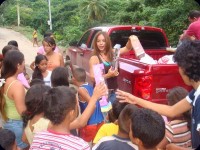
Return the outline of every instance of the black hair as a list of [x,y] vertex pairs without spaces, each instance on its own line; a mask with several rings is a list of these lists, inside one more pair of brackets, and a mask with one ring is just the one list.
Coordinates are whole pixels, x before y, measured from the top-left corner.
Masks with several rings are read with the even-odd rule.
[[6,54],[6,53],[11,50],[18,50],[18,48],[12,45],[7,45],[3,47],[2,52],[4,58]]
[[1,134],[0,139],[0,145],[3,149],[8,150],[12,150],[15,143],[15,138],[16,138],[14,133],[11,131],[7,129],[4,129],[0,128],[0,136]]
[[36,79],[32,79],[30,83],[30,87],[31,86],[39,84],[45,84],[44,80],[39,79],[35,78]]
[[196,40],[193,41],[189,40],[185,40],[177,49],[175,53],[173,59],[174,57],[175,62],[177,62],[178,66],[181,67],[184,72],[185,75],[189,77],[190,80],[194,80],[196,82],[200,81],[200,68],[199,70],[200,62],[200,41]]
[[192,19],[197,18],[199,18],[200,16],[200,11],[196,10],[193,10],[189,12],[188,17]]
[[71,89],[71,88],[64,86],[60,86],[50,89],[44,96],[44,107],[45,105],[44,112],[44,117],[45,117],[50,120],[53,125],[57,125],[63,122],[68,113],[72,110],[76,110],[75,109],[77,106],[76,94]]
[[48,32],[44,33],[44,38],[47,37],[49,37],[53,35],[53,33],[51,32]]
[[[109,122],[113,122],[113,120],[116,121],[117,120],[119,116],[121,111],[123,110],[126,105],[128,105],[128,103],[120,103],[119,100],[115,100],[112,105],[112,108],[109,114],[108,113],[108,118]],[[110,120],[110,116],[112,116],[111,118]]]
[[131,115],[135,113],[135,110],[139,109],[137,107],[137,106],[130,104],[128,104],[128,106],[127,104],[121,112],[118,119],[119,131],[125,134],[129,135],[130,127],[130,121]]
[[23,126],[26,127],[28,121],[30,120],[36,115],[40,114],[44,112],[44,101],[42,95],[46,92],[51,89],[50,87],[45,85],[39,84],[35,85],[31,86],[31,87],[27,92],[25,98],[26,112],[25,110],[22,114],[23,122]]
[[10,41],[9,41],[7,45],[11,45],[14,46],[18,48],[18,44],[17,41],[13,40],[12,40]]
[[79,82],[85,82],[86,80],[86,73],[85,69],[81,68],[77,68],[75,69],[74,70],[74,78]]
[[61,86],[69,86],[69,83],[68,76],[69,78],[68,71],[65,67],[56,67],[52,72],[51,77],[51,81],[52,87]]
[[158,113],[151,110],[149,109],[142,108],[135,110],[134,114],[132,114],[131,119],[131,126],[132,134],[133,138],[137,138],[141,140],[144,147],[145,148],[153,148],[158,144],[161,142],[164,137],[165,133],[165,124],[163,119],[161,115],[158,114]]
[[48,36],[44,38],[42,42],[43,43],[44,42],[49,43],[47,44],[53,48],[51,49],[55,50],[56,47],[56,43],[54,39],[55,38],[49,37]]
[[34,71],[32,75],[32,79],[36,79],[35,78],[43,80],[43,76],[41,71],[38,66],[42,60],[44,60],[48,61],[47,57],[44,55],[40,54],[36,56],[35,59],[35,67]]
[[[169,90],[169,92],[166,96],[168,101],[168,105],[172,106],[173,105],[175,104],[184,98],[188,95],[188,92],[185,88],[178,86],[176,87],[175,87]],[[190,130],[191,128],[191,111],[187,111],[183,113],[183,119],[185,119],[188,123],[187,125]]]

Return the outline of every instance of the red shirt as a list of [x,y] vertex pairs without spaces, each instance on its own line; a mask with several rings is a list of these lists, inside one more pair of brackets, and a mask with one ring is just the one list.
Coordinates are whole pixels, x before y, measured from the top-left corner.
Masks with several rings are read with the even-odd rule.
[[200,40],[200,18],[198,18],[198,20],[190,24],[186,32],[186,35],[190,36],[194,36],[197,40]]

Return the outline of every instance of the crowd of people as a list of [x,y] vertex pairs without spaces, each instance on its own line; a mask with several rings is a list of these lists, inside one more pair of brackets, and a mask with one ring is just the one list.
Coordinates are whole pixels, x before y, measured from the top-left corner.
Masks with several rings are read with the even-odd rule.
[[[97,64],[103,64],[105,69],[104,77],[106,84],[102,82],[93,86],[86,81],[86,71],[82,68],[73,68],[73,74],[72,81],[69,81],[69,75],[68,70],[64,65],[63,57],[60,53],[52,33],[45,33],[42,45],[38,50],[35,60],[30,67],[34,70],[30,78],[26,78],[26,74],[24,56],[18,48],[17,42],[13,40],[9,42],[2,50],[1,65],[0,92],[0,116],[2,123],[0,130],[0,145],[2,149],[58,149],[79,150],[83,149],[110,150],[114,150],[128,149],[132,150],[175,149],[197,149],[200,145],[200,72],[199,68],[200,64],[200,49],[199,32],[193,35],[191,30],[200,22],[197,16],[186,32],[182,36],[181,43],[178,47],[173,57],[178,66],[180,74],[185,84],[193,87],[193,90],[188,93],[183,87],[175,87],[169,91],[167,97],[168,105],[157,104],[140,98],[124,91],[118,90],[117,79],[119,73],[117,68],[113,68],[112,63],[114,50],[107,32],[98,32],[95,36],[93,43],[93,54],[89,61],[91,82],[95,80],[93,66]],[[112,107],[106,114],[103,114],[99,101],[102,96],[106,96]],[[120,49],[120,55],[132,49],[131,40],[128,40],[126,46]],[[188,38],[189,35],[196,38]]]

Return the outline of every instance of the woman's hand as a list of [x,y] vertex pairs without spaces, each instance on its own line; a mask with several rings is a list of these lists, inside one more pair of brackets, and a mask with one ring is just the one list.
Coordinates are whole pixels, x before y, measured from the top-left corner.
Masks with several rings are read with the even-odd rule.
[[123,103],[126,102],[132,104],[137,104],[137,102],[138,98],[135,96],[127,92],[125,92],[121,90],[118,89],[116,92],[116,96],[118,100],[119,98],[119,101]]
[[108,77],[114,77],[119,75],[118,69],[113,69],[112,65],[108,71],[108,74],[107,72]]

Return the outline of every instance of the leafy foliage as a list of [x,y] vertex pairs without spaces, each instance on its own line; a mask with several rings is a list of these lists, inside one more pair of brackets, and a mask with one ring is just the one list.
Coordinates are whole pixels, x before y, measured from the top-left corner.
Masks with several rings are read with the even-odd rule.
[[[179,35],[188,27],[189,23],[187,17],[190,10],[199,10],[200,6],[193,0],[123,0],[125,1],[119,0],[51,0],[52,21],[53,25],[53,31],[59,44],[66,46],[69,42],[79,39],[81,34],[86,30],[91,27],[103,25],[118,24],[133,24],[154,26],[162,28],[166,31],[167,36],[171,45],[176,45],[178,42]],[[6,0],[0,7],[0,25],[17,25],[17,3],[20,7],[20,14],[21,26],[29,26],[32,28],[38,28],[39,33],[44,34],[49,28],[47,22],[49,19],[48,0]]]

